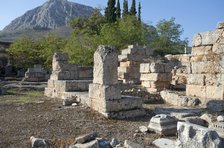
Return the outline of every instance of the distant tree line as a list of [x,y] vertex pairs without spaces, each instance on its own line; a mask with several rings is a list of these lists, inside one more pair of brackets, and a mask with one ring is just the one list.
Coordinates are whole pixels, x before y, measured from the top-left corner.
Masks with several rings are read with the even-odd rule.
[[85,65],[93,65],[93,54],[99,44],[109,44],[114,46],[118,49],[126,48],[128,45],[133,44],[143,45],[153,49],[159,54],[163,55],[168,54],[174,54],[183,53],[185,47],[188,43],[187,39],[181,41],[180,36],[183,32],[181,25],[175,23],[175,17],[168,20],[163,19],[154,26],[142,22],[141,13],[141,3],[138,4],[138,8],[136,11],[136,1],[132,0],[131,8],[129,9],[127,0],[123,0],[123,10],[121,10],[120,4],[120,0],[108,0],[107,6],[105,9],[105,15],[101,14],[99,9],[96,9],[88,19],[78,17],[70,22],[70,26],[73,28],[73,32],[68,39],[63,39],[51,34],[46,37],[36,40],[25,37],[19,39],[12,44],[8,51],[13,57],[15,62],[14,65],[19,68],[27,68],[33,66],[33,64],[41,64],[49,68],[51,67],[53,52],[60,51],[68,53],[70,58],[70,62]]

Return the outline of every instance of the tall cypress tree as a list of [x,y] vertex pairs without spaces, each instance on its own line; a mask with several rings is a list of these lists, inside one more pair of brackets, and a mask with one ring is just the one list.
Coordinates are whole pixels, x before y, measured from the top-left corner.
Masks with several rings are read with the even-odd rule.
[[129,14],[128,7],[128,2],[129,1],[125,0],[123,2],[123,11],[122,16],[124,17],[128,15]]
[[132,4],[130,10],[130,15],[136,15],[137,14],[136,9],[136,1],[134,0],[132,0]]
[[139,1],[138,10],[138,21],[141,22],[141,3]]
[[121,1],[117,0],[117,4],[116,11],[117,18],[121,18],[121,11],[120,6],[120,2]]
[[107,6],[105,10],[105,16],[108,23],[112,23],[116,21],[116,7],[115,9],[116,0],[108,0]]

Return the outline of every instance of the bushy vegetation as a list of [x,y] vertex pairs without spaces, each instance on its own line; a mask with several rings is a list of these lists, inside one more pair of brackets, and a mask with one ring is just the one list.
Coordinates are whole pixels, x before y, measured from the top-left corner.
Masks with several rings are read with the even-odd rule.
[[8,51],[13,57],[15,62],[14,64],[19,68],[25,68],[30,67],[34,64],[41,64],[47,67],[51,67],[52,56],[55,51],[62,51],[68,53],[70,58],[70,62],[85,65],[93,65],[93,54],[99,44],[109,44],[114,46],[118,49],[122,49],[132,44],[144,45],[154,49],[158,53],[162,55],[171,53],[172,54],[182,53],[187,44],[187,40],[181,40],[180,37],[183,31],[181,25],[175,23],[175,18],[171,18],[170,20],[160,20],[155,27],[141,22],[141,4],[138,5],[138,12],[136,12],[136,8],[135,0],[133,0],[130,11],[128,9],[128,0],[123,0],[123,11],[121,16],[120,1],[108,0],[108,6],[106,7],[104,17],[100,12],[100,10],[96,10],[89,19],[77,18],[71,21],[70,25],[74,30],[70,37],[67,40],[59,38],[51,34],[39,40],[35,40],[25,37],[14,42]]

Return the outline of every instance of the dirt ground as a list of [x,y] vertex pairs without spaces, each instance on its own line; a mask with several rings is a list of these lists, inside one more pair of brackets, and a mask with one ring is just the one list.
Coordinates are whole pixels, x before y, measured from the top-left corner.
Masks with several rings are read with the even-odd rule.
[[147,126],[153,114],[151,110],[147,109],[147,115],[144,117],[132,120],[113,120],[104,118],[103,116],[87,107],[82,106],[68,107],[62,106],[62,100],[44,97],[43,92],[36,91],[10,90],[7,95],[0,96],[0,148],[26,148],[31,147],[29,138],[33,136],[47,139],[51,141],[51,147],[58,148],[66,148],[74,142],[75,137],[94,131],[98,132],[98,137],[104,138],[110,141],[113,138],[117,138],[122,144],[126,139],[144,145],[144,147],[153,147],[150,142],[160,137],[159,135],[151,132],[146,134],[134,132],[142,125]]

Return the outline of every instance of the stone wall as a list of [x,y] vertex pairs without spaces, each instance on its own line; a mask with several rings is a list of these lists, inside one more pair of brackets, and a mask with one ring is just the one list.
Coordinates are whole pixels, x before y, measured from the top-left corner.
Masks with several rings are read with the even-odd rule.
[[89,91],[90,107],[95,110],[99,112],[105,116],[109,118],[126,118],[139,116],[144,114],[143,110],[142,109],[142,99],[137,97],[125,96],[121,96],[120,85],[119,87],[117,75],[118,71],[117,72],[118,60],[118,56],[115,49],[113,47],[109,46],[103,46],[103,45],[98,47],[98,48],[94,54],[94,74],[93,83],[89,85]]
[[45,90],[45,95],[49,97],[56,98],[64,98],[64,94],[66,94],[66,92],[87,91],[88,91],[89,85],[92,81],[93,75],[93,68],[91,67],[82,67],[75,64],[72,64],[68,63],[68,55],[63,53],[55,53],[53,57],[52,68],[52,73],[49,80],[48,81],[48,86]]
[[28,69],[25,74],[25,76],[23,80],[23,81],[34,82],[43,82],[48,80],[49,79],[49,75],[46,70],[43,69],[41,65],[34,65],[34,67],[32,68],[28,68]]
[[154,62],[150,63],[142,63],[140,66],[140,71],[141,75],[140,80],[141,80],[141,84],[147,91],[152,92],[157,92],[166,89],[170,88],[171,75],[171,71],[173,67],[168,63],[157,63]]
[[121,56],[120,54],[118,57],[119,62],[118,73],[118,79],[122,81],[124,82],[122,83],[129,83],[140,84],[140,63],[142,63],[146,60],[151,56],[153,55],[153,50],[145,48],[145,47],[133,45],[129,45],[127,49],[122,50]]
[[189,96],[195,96],[205,100],[214,99],[223,99],[224,91],[224,80],[223,76],[224,70],[224,23],[219,23],[216,30],[214,31],[210,31],[196,34],[193,39],[192,46],[193,46],[192,51],[190,62],[190,73],[187,77],[187,82],[186,95]]

